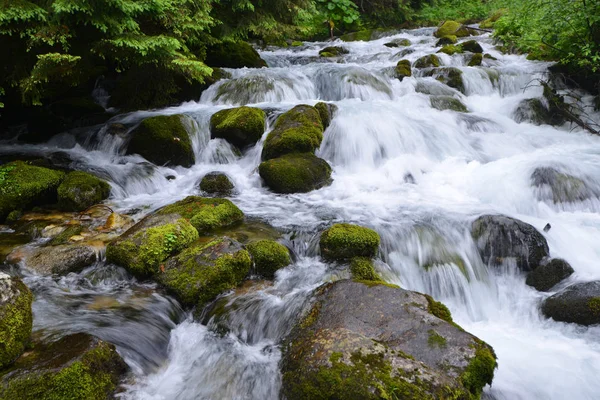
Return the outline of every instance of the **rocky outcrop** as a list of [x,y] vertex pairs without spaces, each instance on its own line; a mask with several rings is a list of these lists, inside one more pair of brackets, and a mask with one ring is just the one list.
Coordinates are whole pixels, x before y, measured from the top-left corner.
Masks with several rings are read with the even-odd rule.
[[584,283],[575,284],[552,296],[545,300],[542,305],[542,311],[544,315],[557,321],[575,323],[586,326],[591,325],[600,324],[600,281],[593,281]]
[[533,271],[529,273],[526,279],[526,284],[533,287],[539,291],[549,291],[553,287],[573,274],[574,272],[573,268],[565,261],[561,259],[554,259],[539,266]]
[[483,59],[483,55],[480,53],[475,53],[477,54],[473,54],[473,55],[468,63],[468,66],[473,67],[477,66],[481,66]]
[[[12,277],[0,271],[0,370],[8,366],[23,353],[28,342],[32,331],[32,294],[22,281],[16,277]],[[1,394],[0,388],[0,398],[5,398]]]
[[233,145],[242,150],[255,144],[261,139],[265,129],[265,114],[263,110],[256,108],[243,106],[241,107],[223,110],[216,113],[211,117],[210,124],[211,137],[224,139]]

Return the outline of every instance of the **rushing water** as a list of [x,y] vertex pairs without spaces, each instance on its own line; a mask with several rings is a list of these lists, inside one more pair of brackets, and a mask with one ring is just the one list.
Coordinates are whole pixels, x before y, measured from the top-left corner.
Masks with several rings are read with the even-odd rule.
[[[409,289],[427,292],[448,305],[458,323],[493,346],[500,362],[492,388],[485,391],[488,399],[597,399],[600,395],[600,327],[586,328],[543,319],[537,307],[551,293],[540,293],[525,285],[523,275],[509,265],[502,269],[489,269],[481,261],[469,233],[470,222],[479,214],[494,212],[512,216],[541,228],[550,222],[553,228],[546,234],[552,256],[566,259],[576,271],[565,284],[600,278],[600,201],[597,197],[574,203],[554,204],[531,186],[531,173],[538,167],[553,167],[581,178],[595,193],[600,192],[600,139],[570,126],[557,128],[515,122],[513,114],[520,100],[542,96],[535,80],[544,76],[548,64],[528,61],[522,56],[500,54],[486,35],[476,38],[497,61],[486,59],[483,67],[466,67],[468,57],[440,55],[442,63],[463,70],[467,95],[461,94],[418,72],[402,81],[393,78],[393,67],[402,58],[413,60],[436,51],[431,29],[421,29],[370,42],[343,43],[350,53],[339,60],[320,59],[316,54],[326,43],[313,43],[294,49],[270,49],[260,53],[271,68],[231,70],[232,77],[206,90],[198,101],[163,110],[118,116],[111,120],[131,128],[144,117],[159,114],[186,113],[195,120],[190,126],[197,162],[189,169],[154,166],[138,156],[124,156],[125,137],[109,133],[108,126],[61,136],[42,146],[3,144],[1,152],[44,154],[63,152],[55,158],[106,177],[113,187],[110,203],[120,210],[142,210],[139,215],[197,192],[197,182],[205,173],[216,170],[229,174],[237,188],[232,200],[249,216],[262,219],[281,230],[297,261],[279,272],[273,284],[257,283],[254,289],[242,290],[221,300],[233,306],[227,320],[196,322],[173,301],[150,284],[137,282],[117,267],[100,263],[83,272],[58,279],[25,276],[35,293],[35,330],[48,336],[75,331],[88,331],[116,344],[134,371],[120,395],[125,399],[278,399],[280,385],[278,345],[312,290],[325,280],[347,276],[348,272],[323,263],[318,256],[318,232],[333,221],[350,221],[375,228],[382,236],[381,257],[376,266],[385,279]],[[334,102],[339,109],[317,154],[333,165],[333,185],[310,193],[279,196],[262,187],[257,171],[262,143],[240,156],[222,139],[209,140],[208,122],[213,112],[234,105],[250,104],[268,111],[270,125],[281,112],[301,103],[313,104],[321,100]],[[469,114],[435,110],[425,92],[456,96],[470,109]],[[408,48],[388,48],[382,44],[397,38],[409,38],[413,44]],[[225,334],[218,326],[224,323],[230,328]],[[462,259],[461,267],[451,260]]]

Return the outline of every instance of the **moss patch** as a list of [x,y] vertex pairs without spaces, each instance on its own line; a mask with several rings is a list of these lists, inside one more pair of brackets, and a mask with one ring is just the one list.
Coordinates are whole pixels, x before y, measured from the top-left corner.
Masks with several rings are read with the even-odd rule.
[[433,315],[449,323],[453,323],[452,315],[449,309],[442,303],[435,300],[429,295],[425,295],[428,302],[428,311]]
[[331,183],[331,167],[326,161],[315,156],[309,153],[303,154],[289,154],[263,162],[259,166],[259,174],[268,188],[277,193],[303,193],[318,189]]
[[233,226],[243,221],[244,215],[242,211],[229,200],[216,198],[205,198],[194,196],[190,196],[183,200],[167,206],[157,212],[162,215],[171,214],[178,214],[189,220],[194,227],[200,232],[204,232]]
[[210,124],[211,137],[224,139],[240,149],[243,149],[253,145],[261,139],[265,129],[265,113],[261,109],[243,106],[237,108],[222,110],[216,113],[211,117]]
[[318,112],[324,129],[327,129],[329,126],[333,117],[333,112],[338,108],[334,104],[330,104],[322,102],[318,102],[314,107]]
[[340,261],[350,259],[354,257],[375,257],[380,241],[379,235],[373,230],[353,224],[342,223],[334,225],[322,233],[320,241],[320,247],[322,255],[327,259]]
[[596,297],[591,299],[588,301],[588,307],[592,313],[596,315],[600,315],[600,297]]
[[444,53],[449,55],[453,55],[457,53],[463,53],[463,51],[461,47],[459,46],[451,45],[447,45],[438,51],[438,53]]
[[69,225],[65,230],[53,238],[48,244],[52,246],[60,245],[68,243],[70,238],[74,236],[78,235],[82,232],[83,228],[81,225]]
[[82,211],[106,199],[110,193],[110,185],[106,182],[88,173],[80,171],[75,171],[67,174],[65,178],[58,188],[58,199],[59,205],[62,209],[70,211]]
[[470,62],[469,60],[468,66],[472,66],[470,67],[477,66],[481,66],[483,58],[483,56],[481,53],[477,53],[472,56]]
[[276,271],[290,264],[291,262],[289,251],[285,246],[277,242],[270,240],[262,240],[250,244],[246,246],[247,250],[251,254],[257,273],[267,278],[272,279]]
[[380,281],[381,277],[377,273],[374,268],[373,261],[367,258],[363,257],[356,257],[352,259],[350,265],[350,269],[353,279],[360,281]]
[[475,357],[471,359],[467,368],[460,377],[460,380],[464,386],[471,394],[471,399],[479,399],[481,395],[484,386],[492,383],[494,371],[497,367],[496,357],[493,351],[490,347],[480,341],[476,346],[476,350]]
[[444,24],[440,27],[438,29],[434,34],[435,37],[441,38],[446,36],[451,35],[458,37],[465,37],[471,35],[468,29],[464,27],[461,23],[454,21],[449,20],[444,22]]
[[6,367],[18,357],[25,349],[32,331],[32,294],[22,281],[18,280],[0,272],[0,292],[4,295],[8,295],[8,300],[0,302],[0,369]]
[[444,337],[437,333],[434,329],[430,329],[428,332],[428,345],[431,347],[438,347],[443,348],[447,346],[447,341]]

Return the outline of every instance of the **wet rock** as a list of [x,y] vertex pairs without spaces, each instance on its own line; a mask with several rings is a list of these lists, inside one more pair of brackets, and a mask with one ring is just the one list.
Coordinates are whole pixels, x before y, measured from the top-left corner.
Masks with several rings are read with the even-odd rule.
[[483,58],[483,55],[480,53],[475,53],[471,58],[468,64],[468,66],[472,67],[477,66],[481,66]]
[[64,173],[60,171],[34,166],[19,161],[6,164],[0,166],[0,222],[5,220],[9,213],[15,210],[26,210],[35,206],[55,203],[57,198],[57,189],[64,177]]
[[468,51],[474,53],[483,53],[483,50],[481,46],[477,41],[473,40],[469,40],[460,44],[460,46],[464,51]]
[[529,122],[536,125],[551,124],[552,116],[544,103],[538,98],[533,98],[527,99],[521,101],[514,112],[513,115],[514,120],[519,123],[524,122]]
[[134,220],[129,216],[122,214],[117,213],[113,212],[108,216],[103,228],[105,230],[112,231],[124,229],[128,229],[130,227],[134,224]]
[[384,44],[384,46],[391,48],[404,47],[410,46],[411,45],[411,41],[408,39],[398,39]]
[[[316,290],[311,306],[298,324],[294,327],[283,348],[282,366],[283,380],[282,393],[288,399],[323,398],[349,398],[364,399],[387,398],[410,399],[479,398],[485,385],[491,384],[496,366],[496,357],[490,346],[453,324],[449,312],[445,307],[422,294],[375,283],[367,284],[345,280],[325,285]],[[436,304],[435,310],[445,309],[444,320],[432,314],[431,304]]]
[[436,47],[444,46],[448,45],[452,45],[457,43],[457,37],[454,35],[448,35],[441,37],[436,43]]
[[583,201],[591,198],[600,196],[598,191],[591,188],[581,179],[566,173],[561,172],[554,168],[548,167],[540,167],[535,169],[531,176],[531,181],[532,185],[535,189],[537,197],[541,200],[550,201],[554,203],[566,203]]
[[236,42],[222,42],[207,49],[206,60],[206,64],[212,67],[231,68],[258,68],[267,67],[267,63],[263,60],[255,49],[249,44],[245,42],[240,41]]
[[73,244],[67,244],[35,248],[29,248],[27,247],[16,249],[7,257],[6,262],[14,264],[21,264],[26,268],[42,275],[65,275],[71,272],[79,272],[97,261],[100,249],[90,244],[82,243],[75,243]]
[[463,51],[461,47],[459,46],[451,45],[447,45],[438,51],[438,53],[444,53],[449,55],[453,55],[457,53],[462,53]]
[[32,331],[32,294],[22,281],[16,277],[12,277],[0,271],[0,370],[8,366],[23,353],[28,342]]
[[310,153],[305,153],[301,154],[289,154],[262,162],[259,166],[259,173],[265,184],[268,188],[277,193],[304,193],[321,188],[331,183],[331,167],[326,161]]
[[281,238],[281,233],[270,225],[259,220],[245,220],[243,223],[235,226],[219,230],[219,234],[229,237],[245,245],[254,242],[264,240],[274,241]]
[[273,279],[276,271],[289,265],[291,261],[289,250],[283,245],[277,242],[270,240],[262,240],[257,242],[249,243],[246,247],[252,258],[256,272],[260,275],[268,279]]
[[122,235],[108,245],[106,249],[106,261],[125,267],[131,274],[144,278],[149,277],[157,273],[161,264],[170,256],[182,250],[198,238],[198,232],[183,215],[175,213],[168,213],[148,216],[128,230]]
[[202,178],[199,186],[202,191],[206,193],[222,196],[227,196],[231,195],[234,189],[234,185],[233,184],[226,174],[219,172],[210,172]]
[[17,233],[5,232],[0,232],[0,264],[3,264],[7,256],[16,248],[28,243],[30,241],[30,237],[31,236]]
[[272,131],[270,132],[265,141],[262,153],[262,159],[267,160],[291,153],[295,153],[314,152],[320,145],[323,139],[323,124],[319,113],[316,108],[306,105],[300,105],[293,108],[280,116],[277,120]]
[[483,261],[491,265],[500,265],[507,259],[514,259],[518,268],[526,272],[531,271],[539,267],[549,254],[549,248],[546,240],[541,233],[532,226],[524,222],[508,217],[500,215],[483,215],[473,222],[471,233],[476,243]]
[[218,229],[223,229],[240,224],[244,218],[243,212],[229,200],[218,198],[204,198],[196,196],[189,196],[185,199],[167,206],[157,212],[161,215],[176,214],[180,215],[187,220],[201,233],[212,231]]
[[190,117],[180,114],[175,115],[151,117],[143,120],[139,126],[133,130],[131,139],[127,149],[127,154],[139,154],[147,160],[157,165],[162,165],[190,167],[195,163],[195,158],[190,137],[187,130],[194,124]]
[[179,255],[172,257],[165,262],[164,267],[156,276],[157,280],[184,305],[202,307],[221,293],[234,288],[239,285],[248,274],[252,265],[252,261],[247,251],[243,249],[241,244],[227,237],[222,237],[206,243],[201,243],[184,250]]
[[319,56],[327,58],[340,56],[346,54],[350,53],[349,52],[346,48],[339,46],[331,46],[323,49],[319,51]]
[[561,259],[553,259],[548,262],[538,267],[533,271],[529,273],[526,280],[526,284],[533,287],[539,291],[548,291],[553,287],[574,273],[573,268],[565,261]]
[[327,259],[337,261],[348,260],[355,257],[366,257],[370,258],[376,256],[380,240],[378,233],[371,229],[351,224],[343,223],[341,224],[336,224],[323,232],[320,239],[320,247],[322,256]]
[[338,108],[335,104],[320,102],[313,107],[318,111],[324,130],[328,128],[334,115]]
[[451,67],[447,67],[445,68],[437,68],[427,72],[425,76],[433,77],[439,81],[465,94],[465,87],[461,69]]
[[80,171],[75,171],[67,174],[57,190],[58,194],[58,203],[61,208],[68,211],[82,211],[105,200],[110,195],[110,185],[106,182],[88,173]]
[[542,305],[542,311],[544,315],[557,321],[575,323],[586,326],[600,324],[600,281],[593,281],[584,283],[575,284],[568,287],[564,290],[546,299]]
[[73,335],[67,336],[53,343],[36,343],[33,350],[22,355],[12,367],[0,373],[0,399],[74,399],[101,400],[112,398],[117,386],[127,370],[127,366],[117,352],[114,346],[87,334],[80,333]]
[[436,109],[441,110],[450,110],[458,112],[468,112],[467,108],[460,100],[450,96],[432,96],[430,99],[431,106]]
[[411,64],[409,60],[404,59],[398,62],[396,67],[395,68],[395,73],[397,78],[401,81],[406,77],[411,77],[412,75]]
[[[57,234],[54,233],[50,234],[52,238],[48,244],[54,246],[68,243],[73,236],[80,235],[83,230],[83,226],[76,224],[72,225],[64,226],[53,226],[61,232]],[[43,232],[41,236],[45,236],[46,230],[50,227],[46,227]]]
[[469,30],[460,23],[455,21],[448,20],[444,22],[444,24],[438,28],[438,29],[434,34],[435,37],[440,38],[451,35],[458,37],[463,37],[470,36]]
[[243,106],[241,107],[223,110],[216,113],[211,117],[210,124],[211,138],[223,138],[241,150],[254,145],[260,140],[265,130],[265,114],[263,110],[256,108]]
[[431,55],[424,56],[420,58],[415,61],[414,66],[416,68],[422,68],[439,67],[440,63],[439,58],[435,55],[431,54]]
[[128,128],[124,124],[118,123],[113,123],[108,126],[107,131],[108,134],[122,138],[126,137],[128,132]]

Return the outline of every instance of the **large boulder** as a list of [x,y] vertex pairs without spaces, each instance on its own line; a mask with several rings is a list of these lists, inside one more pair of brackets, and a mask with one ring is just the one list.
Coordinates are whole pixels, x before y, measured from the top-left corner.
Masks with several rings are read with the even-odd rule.
[[323,125],[320,114],[316,108],[306,105],[298,105],[280,116],[277,120],[272,131],[270,132],[265,141],[262,153],[263,160],[267,160],[291,153],[311,153],[318,149],[323,139]]
[[83,243],[75,243],[33,248],[26,247],[14,250],[7,258],[6,261],[13,264],[21,264],[27,269],[31,270],[41,275],[65,275],[71,272],[78,272],[91,265],[98,260],[98,255],[101,249],[89,244]]
[[32,294],[22,281],[19,279],[0,272],[0,371],[8,366],[23,353],[28,342],[32,331]]
[[210,130],[212,138],[222,138],[240,149],[244,149],[255,144],[259,141],[263,134],[265,129],[265,114],[263,110],[256,108],[243,106],[243,107],[222,110],[212,115],[210,122]]
[[18,210],[26,210],[34,206],[55,203],[57,198],[57,189],[61,182],[64,176],[63,172],[30,165],[24,162],[14,162],[0,166],[0,222],[4,220],[11,211]]
[[326,161],[310,153],[302,154],[287,154],[281,157],[262,162],[259,166],[259,173],[265,184],[268,188],[277,193],[306,193],[321,188],[331,183],[331,167]]
[[261,240],[247,244],[246,248],[252,257],[254,263],[255,271],[260,275],[268,279],[273,279],[276,271],[289,265],[291,262],[290,254],[288,248],[278,242],[271,240]]
[[566,203],[583,201],[593,197],[600,197],[600,193],[587,185],[583,180],[574,176],[560,171],[551,167],[537,167],[531,175],[531,182],[539,199],[555,203]]
[[356,225],[345,223],[333,225],[321,234],[320,243],[320,248],[322,256],[329,260],[341,261],[350,259],[356,257],[374,257],[377,253],[380,242],[380,238],[377,232],[368,228]]
[[553,259],[548,262],[538,267],[533,271],[529,273],[526,279],[526,284],[533,287],[539,291],[548,291],[553,287],[574,273],[573,268],[565,261],[561,259]]
[[403,59],[398,62],[395,68],[395,73],[397,78],[401,81],[406,77],[411,77],[412,75],[411,64],[409,60],[405,59]]
[[317,289],[311,305],[284,344],[282,362],[282,393],[288,400],[305,399],[417,399],[421,400],[448,399],[478,399],[484,386],[491,384],[496,366],[496,356],[490,346],[453,324],[448,310],[439,303],[437,307],[445,309],[444,320],[432,313],[430,298],[422,294],[375,283],[364,283],[345,280],[327,284]]
[[112,398],[119,383],[127,370],[127,366],[117,352],[114,346],[89,335],[81,333],[64,337],[58,341],[47,344],[37,344],[32,351],[26,353],[19,358],[12,367],[0,373],[0,399],[19,399],[23,400],[52,399],[61,400],[71,399],[104,400]]
[[199,238],[198,232],[185,217],[176,213],[151,215],[145,218],[108,245],[106,249],[106,257],[107,261],[124,267],[134,275],[144,278],[151,276],[157,273],[161,264],[170,256],[180,251]]
[[187,306],[203,306],[223,292],[234,288],[239,285],[248,274],[252,266],[252,261],[247,251],[243,249],[241,244],[227,237],[221,237],[206,243],[201,243],[182,251],[179,255],[169,258],[164,265],[164,270],[155,277],[172,294],[183,304]]
[[65,210],[72,211],[82,211],[108,198],[110,191],[110,185],[106,182],[88,173],[80,171],[75,171],[67,174],[57,190],[58,196],[58,202],[60,207]]
[[240,41],[238,42],[225,42],[212,46],[207,49],[206,59],[205,62],[212,67],[235,68],[258,68],[267,67],[267,63],[263,60],[255,49],[250,44]]
[[586,326],[600,324],[600,281],[593,281],[591,282],[581,283],[572,285],[560,292],[546,299],[542,305],[542,311],[544,315],[557,321],[575,323]]
[[244,215],[242,211],[234,204],[230,200],[218,198],[205,198],[194,196],[188,196],[187,198],[167,206],[158,211],[159,215],[177,214],[188,220],[198,232],[203,233],[218,229],[222,229],[237,225],[243,221]]
[[435,37],[440,38],[451,35],[458,37],[463,37],[470,36],[469,30],[460,23],[455,21],[448,20],[443,23],[436,31],[434,34]]
[[127,149],[127,154],[138,154],[154,164],[163,165],[191,167],[195,163],[195,158],[188,130],[194,124],[190,117],[180,114],[167,116],[159,116],[147,118],[141,122],[139,126],[133,130],[131,139]]
[[210,172],[203,177],[199,185],[200,189],[205,193],[217,195],[222,196],[227,196],[231,195],[234,189],[234,185],[226,174],[219,172]]
[[475,220],[472,225],[471,233],[476,243],[483,261],[491,265],[501,265],[506,259],[513,259],[516,263],[517,267],[526,272],[536,269],[549,255],[549,248],[546,240],[542,234],[529,224],[512,218],[500,215],[484,215]]

